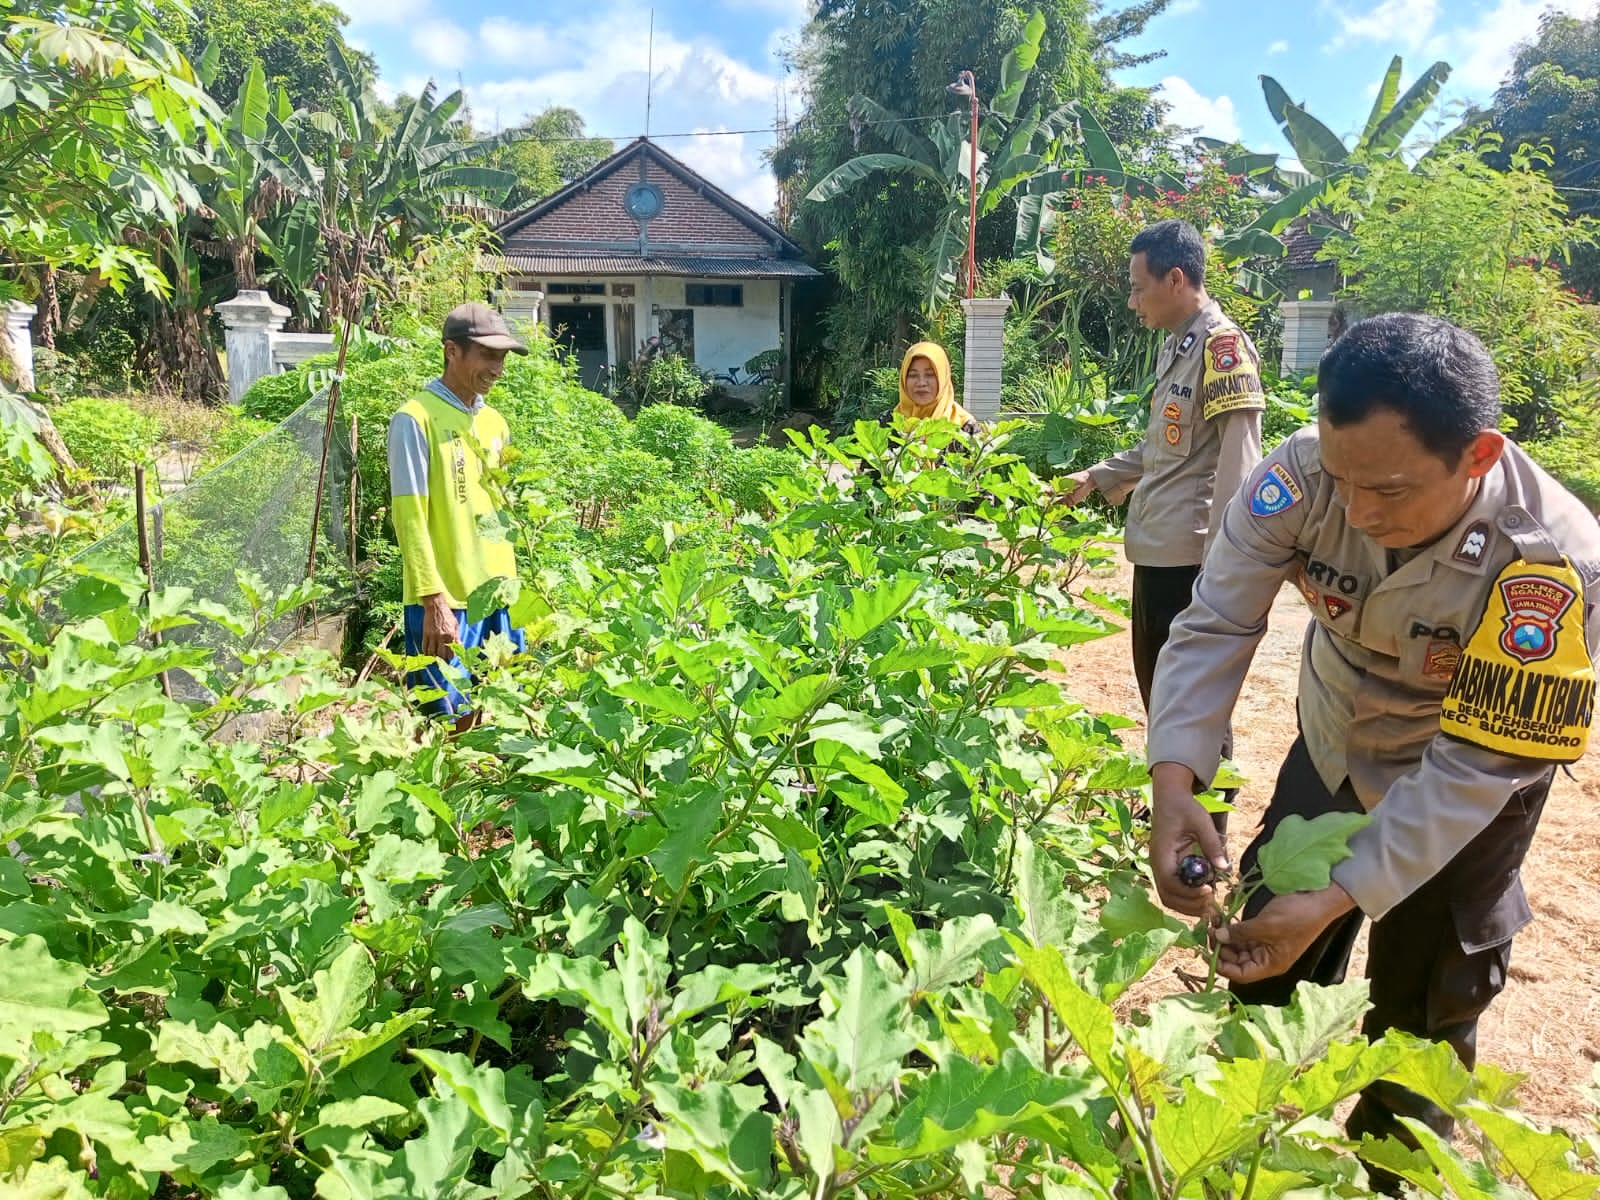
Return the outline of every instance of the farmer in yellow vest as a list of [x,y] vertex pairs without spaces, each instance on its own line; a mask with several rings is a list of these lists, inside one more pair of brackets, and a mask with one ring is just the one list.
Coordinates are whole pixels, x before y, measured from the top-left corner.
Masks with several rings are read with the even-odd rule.
[[443,322],[444,371],[403,405],[389,422],[388,447],[393,519],[403,563],[405,649],[408,656],[426,655],[449,665],[448,673],[436,663],[407,676],[412,687],[440,694],[423,702],[428,715],[456,717],[458,732],[476,723],[462,686],[465,670],[455,647],[475,649],[497,633],[506,636],[519,652],[525,649],[522,631],[513,627],[503,606],[477,622],[467,620],[467,604],[474,591],[489,580],[516,576],[513,548],[498,521],[494,493],[484,485],[487,471],[497,467],[510,436],[507,422],[483,398],[503,372],[507,353],[528,354],[526,346],[512,336],[501,314],[483,303],[467,303],[452,310]]

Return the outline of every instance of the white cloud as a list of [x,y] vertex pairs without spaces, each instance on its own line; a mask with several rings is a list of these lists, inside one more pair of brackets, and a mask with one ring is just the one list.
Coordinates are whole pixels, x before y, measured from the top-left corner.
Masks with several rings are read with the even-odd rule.
[[762,215],[767,215],[775,200],[774,184],[758,149],[749,144],[750,136],[741,134],[721,135],[706,129],[690,139],[671,139],[662,143],[666,150],[722,189],[749,205]]
[[1426,41],[1438,18],[1440,11],[1440,0],[1381,0],[1376,6],[1364,12],[1349,11],[1334,3],[1328,5],[1340,27],[1328,48],[1335,51],[1351,43],[1367,41],[1400,46],[1414,51]]
[[475,44],[473,35],[453,22],[435,19],[424,21],[415,28],[411,36],[412,48],[422,60],[431,66],[451,71],[460,70],[473,59]]
[[736,57],[709,37],[681,37],[657,16],[652,64],[648,39],[641,34],[649,25],[649,11],[636,0],[613,1],[556,22],[525,23],[503,18],[488,19],[479,27],[480,62],[497,73],[467,83],[476,122],[485,129],[507,126],[553,103],[579,109],[592,133],[624,140],[644,131],[647,81],[653,65],[654,81],[649,129],[655,134],[694,133],[694,138],[663,138],[662,147],[762,214],[772,209],[776,188],[761,158],[771,135],[718,135],[721,130],[764,129],[772,125],[778,90],[788,85],[781,68],[769,55],[766,68]]
[[1267,47],[1266,52],[1269,56],[1274,56],[1286,53],[1290,49],[1288,41],[1281,39],[1274,41]]
[[1168,76],[1161,81],[1157,89],[1161,98],[1172,107],[1167,119],[1180,127],[1197,129],[1203,135],[1226,141],[1237,141],[1241,134],[1237,111],[1231,98],[1225,95],[1212,99],[1201,94],[1185,79],[1179,76]]
[[354,25],[397,25],[409,23],[425,16],[430,7],[429,0],[335,0]]
[[[581,111],[591,134],[623,141],[644,132],[647,82],[654,75],[650,129],[654,134],[691,133],[692,137],[662,139],[663,147],[763,214],[775,202],[775,185],[761,157],[772,142],[771,134],[720,136],[722,130],[764,130],[773,124],[779,89],[788,89],[791,118],[801,110],[800,95],[780,64],[780,47],[808,20],[813,0],[722,0],[721,8],[771,13],[777,21],[769,37],[733,48],[718,40],[716,10],[709,4],[674,28],[672,19],[659,9],[655,14],[653,60],[647,31],[651,22],[650,0],[600,0],[581,8],[533,10],[547,19],[529,21],[496,14],[467,29],[444,17],[446,10],[434,0],[339,0],[352,18],[354,34],[379,43],[399,41],[402,61],[383,63],[400,81],[385,84],[385,92],[417,93],[416,71],[436,71],[442,90],[453,90],[458,71],[463,77],[476,128],[500,129],[554,104]],[[682,34],[685,25],[709,32]]]
[[505,17],[490,17],[482,23],[478,32],[485,56],[499,62],[515,63],[527,69],[540,69],[560,61],[563,49],[549,26],[526,25]]
[[1476,98],[1486,99],[1502,82],[1510,66],[1518,44],[1537,37],[1539,16],[1544,10],[1553,9],[1580,16],[1591,16],[1596,10],[1595,0],[1500,0],[1474,23],[1447,30],[1440,36],[1441,55],[1454,65],[1451,84]]
[[1203,7],[1203,0],[1174,0],[1165,11],[1172,15],[1182,15],[1198,11]]
[[[723,0],[723,7],[731,11],[738,12],[758,11],[772,14],[787,23],[798,26],[802,25],[810,19],[814,5],[813,0]],[[1197,5],[1200,0],[1193,0]]]

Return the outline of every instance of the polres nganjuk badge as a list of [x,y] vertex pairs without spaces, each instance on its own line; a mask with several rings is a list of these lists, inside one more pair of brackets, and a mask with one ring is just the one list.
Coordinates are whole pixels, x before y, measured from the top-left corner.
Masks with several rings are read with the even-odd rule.
[[1541,576],[1518,575],[1499,581],[1498,586],[1506,608],[1500,645],[1510,655],[1523,663],[1533,663],[1549,658],[1554,651],[1564,616],[1577,600],[1577,594],[1562,582]]
[[1587,746],[1596,700],[1596,677],[1583,626],[1583,584],[1569,562],[1553,565],[1520,561],[1504,569],[1496,580],[1485,612],[1463,653],[1441,711],[1441,730],[1450,736],[1513,757],[1560,762],[1576,761]]

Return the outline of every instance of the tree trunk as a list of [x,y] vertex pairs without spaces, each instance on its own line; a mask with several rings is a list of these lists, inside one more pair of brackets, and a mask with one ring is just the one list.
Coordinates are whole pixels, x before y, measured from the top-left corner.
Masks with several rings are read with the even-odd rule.
[[913,327],[911,314],[903,311],[897,313],[895,319],[894,338],[895,354],[901,354],[903,350],[911,345],[913,340]]
[[[36,436],[58,466],[59,481],[64,492],[71,494],[90,491],[86,483],[82,481],[77,464],[53,423],[46,409],[19,394],[17,398],[35,416],[37,426]],[[9,389],[19,382],[20,368],[9,340],[0,336],[0,384]]]
[[42,276],[39,330],[42,346],[52,350],[56,349],[55,335],[62,322],[56,275],[54,268],[46,262],[42,270]]
[[259,287],[256,270],[256,247],[253,239],[246,239],[232,247],[237,290],[253,290]]
[[163,381],[184,399],[205,404],[221,404],[226,397],[227,388],[215,350],[205,336],[202,314],[186,304],[163,306],[157,312],[157,333]]
[[38,420],[37,438],[57,464],[60,484],[66,494],[85,494],[91,490],[87,482],[80,477],[79,468],[48,414],[42,406],[30,401],[25,401]]

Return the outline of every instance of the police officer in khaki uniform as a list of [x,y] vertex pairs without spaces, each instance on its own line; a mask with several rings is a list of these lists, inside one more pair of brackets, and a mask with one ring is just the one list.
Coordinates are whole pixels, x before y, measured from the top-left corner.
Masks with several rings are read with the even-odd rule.
[[[1080,502],[1096,489],[1114,504],[1132,494],[1125,529],[1124,551],[1134,567],[1131,632],[1134,669],[1142,700],[1148,712],[1157,659],[1175,619],[1188,605],[1213,528],[1213,510],[1238,491],[1261,456],[1261,415],[1265,406],[1256,347],[1205,290],[1205,245],[1197,229],[1182,220],[1163,220],[1141,231],[1131,242],[1129,307],[1138,312],[1143,325],[1169,333],[1160,353],[1146,437],[1134,447],[1072,476],[1071,503]],[[1231,755],[1231,733],[1222,743],[1224,755]],[[1218,829],[1226,828],[1226,814],[1217,814]]]
[[[1307,633],[1299,686],[1300,735],[1284,763],[1260,833],[1240,864],[1247,881],[1259,847],[1287,816],[1346,811],[1372,814],[1324,891],[1278,896],[1256,892],[1239,922],[1219,929],[1220,971],[1250,1004],[1287,1004],[1297,981],[1338,982],[1365,915],[1373,920],[1367,967],[1373,1005],[1363,1028],[1374,1038],[1391,1028],[1450,1043],[1470,1067],[1478,1018],[1504,984],[1513,934],[1532,918],[1517,872],[1536,828],[1556,764],[1576,760],[1586,745],[1596,689],[1591,654],[1600,644],[1600,623],[1585,593],[1600,582],[1600,528],[1587,510],[1499,433],[1498,378],[1491,358],[1475,337],[1434,317],[1394,314],[1357,323],[1326,352],[1319,369],[1321,417],[1270,454],[1224,514],[1191,605],[1178,620],[1157,673],[1148,749],[1154,783],[1151,864],[1159,894],[1170,907],[1196,917],[1213,910],[1213,887],[1186,888],[1177,877],[1178,862],[1197,847],[1218,868],[1226,868],[1225,847],[1191,794],[1216,771],[1220,741],[1281,582],[1294,580],[1316,618]],[[1447,1137],[1451,1123],[1443,1111],[1391,1083],[1368,1088],[1350,1119],[1350,1133],[1411,1137],[1396,1117],[1418,1117]]]

